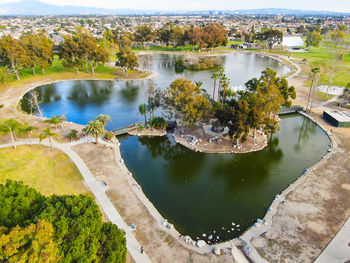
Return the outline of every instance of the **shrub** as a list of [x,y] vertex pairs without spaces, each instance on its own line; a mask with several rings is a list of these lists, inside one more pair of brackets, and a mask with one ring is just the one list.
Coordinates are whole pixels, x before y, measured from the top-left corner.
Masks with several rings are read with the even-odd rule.
[[104,139],[108,141],[111,141],[115,136],[115,134],[113,132],[109,131],[105,133]]
[[165,119],[161,117],[156,117],[152,118],[149,122],[149,123],[152,128],[159,129],[163,129],[167,127],[167,123]]
[[78,138],[78,131],[74,129],[72,129],[68,134],[68,136],[67,134],[68,139],[73,140],[77,140]]

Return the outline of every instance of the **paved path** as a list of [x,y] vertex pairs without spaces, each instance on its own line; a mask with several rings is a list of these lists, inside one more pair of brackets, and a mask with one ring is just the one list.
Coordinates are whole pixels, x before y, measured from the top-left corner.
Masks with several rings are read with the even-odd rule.
[[320,255],[315,261],[315,263],[342,263],[350,261],[350,216],[337,234]]
[[[124,230],[126,234],[127,248],[130,254],[136,263],[146,263],[151,262],[147,255],[145,253],[141,254],[140,251],[140,245],[136,239],[131,232],[131,230],[126,224],[105,193],[107,187],[103,183],[96,180],[91,172],[85,163],[79,155],[71,149],[72,146],[91,141],[87,139],[83,139],[77,142],[61,144],[59,143],[53,142],[53,147],[62,151],[70,157],[70,158],[75,164],[79,170],[90,190],[95,195],[96,199],[104,211],[109,220],[120,228]],[[31,143],[27,140],[26,140],[16,142],[16,146],[23,145],[28,145]],[[12,147],[12,144],[2,144],[0,148]],[[46,146],[50,146],[49,142],[45,140],[41,144]],[[32,140],[32,144],[39,144],[39,140]]]

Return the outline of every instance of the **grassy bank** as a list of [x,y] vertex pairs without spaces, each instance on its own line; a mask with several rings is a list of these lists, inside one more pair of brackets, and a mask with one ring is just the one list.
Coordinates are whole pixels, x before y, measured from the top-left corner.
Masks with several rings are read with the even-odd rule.
[[68,156],[58,150],[54,149],[51,152],[49,147],[34,145],[32,147],[28,146],[19,146],[15,149],[9,148],[0,149],[0,183],[4,183],[8,179],[22,181],[27,185],[36,189],[45,195],[58,194],[58,195],[69,194],[75,194],[88,193],[88,189],[83,184],[83,180],[80,173],[77,168]]
[[[8,81],[7,86],[15,88],[21,87],[24,85],[37,81],[51,81],[69,79],[125,79],[125,75],[124,71],[118,68],[100,64],[95,70],[95,76],[90,73],[86,73],[85,67],[81,68],[78,75],[75,69],[65,68],[62,64],[62,60],[55,59],[52,66],[51,66],[46,69],[45,74],[42,73],[41,69],[37,68],[35,77],[31,69],[27,69],[20,71],[20,79],[18,82],[14,77],[12,80]],[[143,78],[147,77],[149,73],[135,70],[135,71],[129,70],[127,79],[136,79]],[[0,90],[5,88],[5,86],[1,84]]]

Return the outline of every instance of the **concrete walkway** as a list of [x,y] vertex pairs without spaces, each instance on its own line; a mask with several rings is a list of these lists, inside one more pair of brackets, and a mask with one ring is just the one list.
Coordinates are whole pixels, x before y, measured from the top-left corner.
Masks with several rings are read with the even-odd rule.
[[[70,158],[75,164],[79,170],[85,181],[88,186],[108,218],[111,222],[119,227],[119,228],[124,230],[126,234],[127,248],[130,254],[136,263],[146,263],[151,262],[146,253],[141,254],[140,251],[141,246],[133,235],[130,228],[126,224],[107,196],[105,192],[107,188],[103,183],[96,180],[91,172],[85,163],[79,155],[71,149],[71,147],[82,143],[91,142],[91,140],[85,138],[79,141],[71,143],[64,143],[64,144],[53,142],[52,145],[55,148],[60,150],[69,156]],[[16,141],[16,146],[23,145],[28,145],[31,143],[27,140]],[[12,147],[12,144],[2,144],[0,148],[5,148]],[[41,144],[46,146],[50,146],[50,143],[46,140],[41,143]],[[32,140],[32,144],[40,144],[38,140]]]
[[337,234],[315,261],[315,263],[342,263],[350,261],[350,216]]

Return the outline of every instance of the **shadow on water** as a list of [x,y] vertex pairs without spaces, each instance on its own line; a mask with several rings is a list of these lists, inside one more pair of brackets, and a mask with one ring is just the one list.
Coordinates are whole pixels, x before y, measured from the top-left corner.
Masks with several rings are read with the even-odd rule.
[[[328,138],[318,126],[302,116],[298,115],[281,116],[281,130],[273,135],[267,147],[261,151],[244,154],[206,154],[194,152],[174,143],[171,137],[127,137],[121,141],[121,152],[127,166],[133,173],[134,177],[141,186],[144,192],[161,214],[176,226],[180,233],[190,235],[193,239],[200,238],[212,243],[224,241],[238,236],[253,224],[258,218],[262,218],[275,195],[281,192],[300,176],[306,168],[318,161],[327,152]],[[300,133],[313,135],[301,140],[300,149],[296,150]]]

